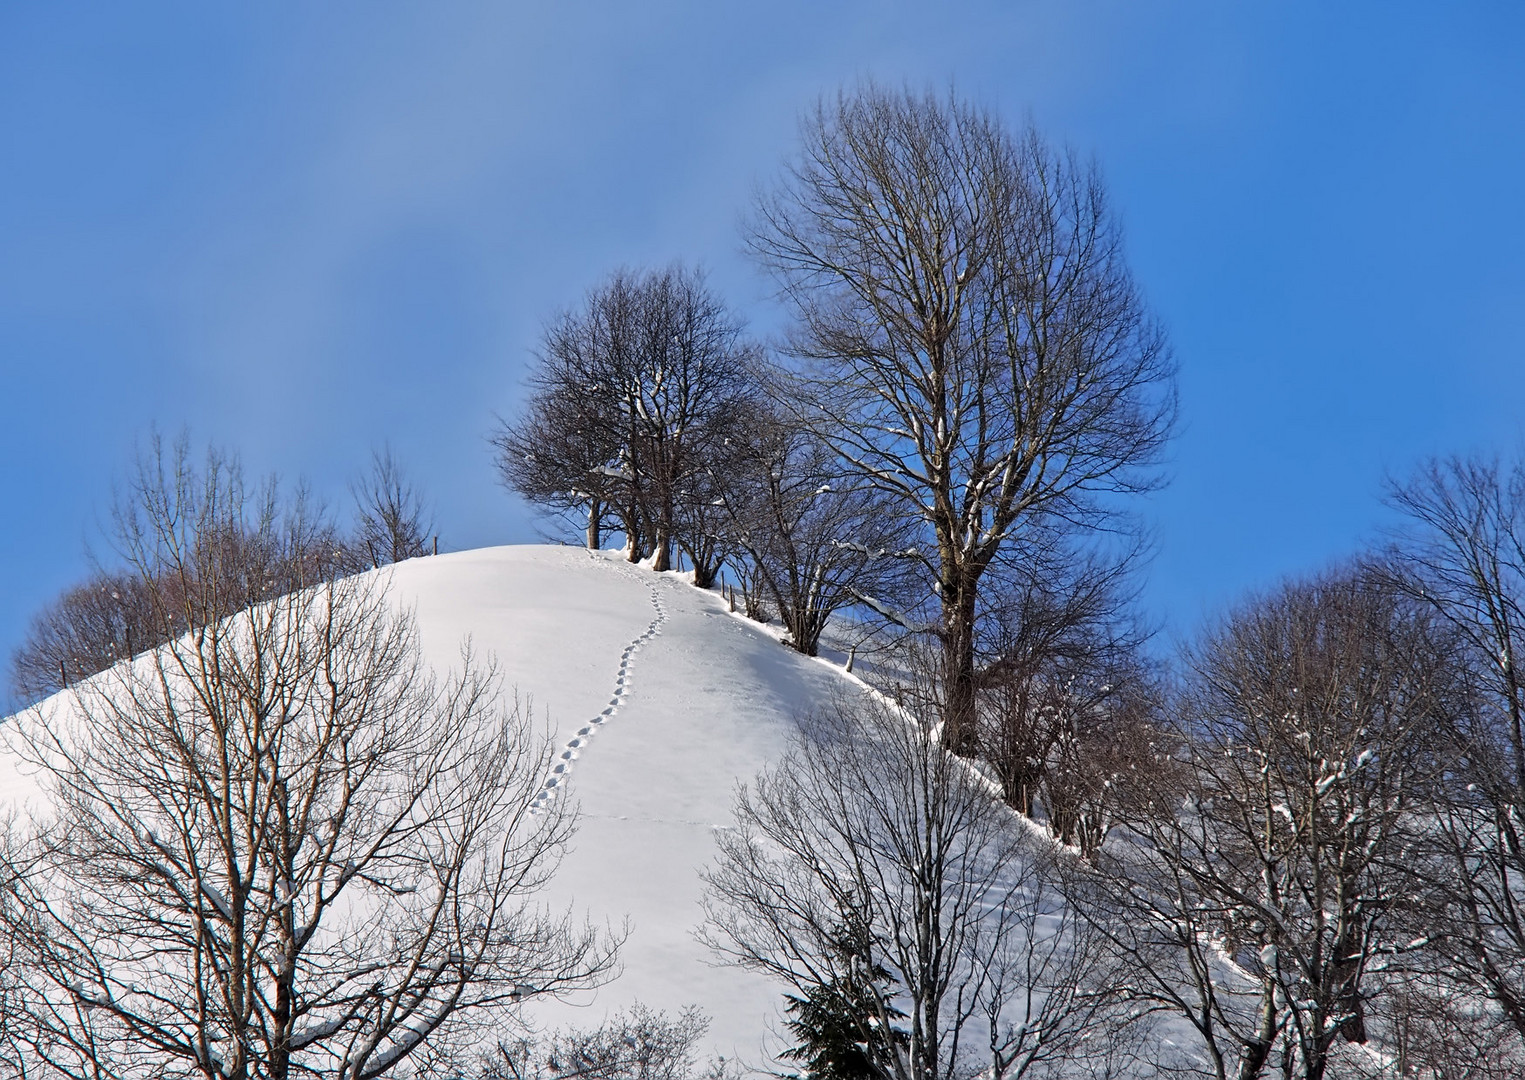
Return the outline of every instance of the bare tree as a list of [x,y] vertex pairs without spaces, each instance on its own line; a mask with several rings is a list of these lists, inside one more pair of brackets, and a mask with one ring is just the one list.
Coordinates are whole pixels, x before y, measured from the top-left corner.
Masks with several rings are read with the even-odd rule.
[[637,288],[641,322],[634,366],[606,372],[615,383],[632,436],[628,451],[650,526],[654,570],[671,568],[671,545],[682,539],[678,532],[680,503],[691,476],[701,475],[705,464],[704,448],[735,418],[734,411],[750,391],[749,369],[753,359],[741,336],[741,323],[705,285],[702,274],[676,266],[646,275],[632,284]]
[[867,699],[845,702],[817,718],[780,764],[737,795],[737,829],[720,834],[719,862],[708,873],[706,940],[722,955],[784,981],[799,999],[830,1002],[851,986],[851,1007],[842,1018],[877,1075],[903,1080],[937,1080],[983,1073],[1003,1079],[1040,1074],[1105,1045],[1112,1012],[1097,942],[1042,874],[1045,848],[964,763],[941,748],[903,714]]
[[871,84],[818,106],[802,125],[802,148],[778,190],[758,204],[750,248],[779,278],[798,318],[791,349],[809,364],[808,405],[845,466],[890,496],[926,532],[923,565],[942,612],[941,634],[951,676],[944,720],[950,748],[969,750],[975,734],[976,631],[981,612],[981,582],[1037,513],[1054,515],[1080,526],[1094,523],[1116,504],[1099,496],[1147,489],[1174,416],[1173,366],[1164,336],[1149,316],[1123,260],[1121,235],[1095,168],[1050,148],[1033,129],[1013,135],[990,114],[955,99],[889,91]]
[[1061,841],[1092,852],[1110,826],[1114,803],[1151,763],[1154,727],[1152,714],[1157,694],[1151,667],[1141,654],[1148,632],[1131,608],[1137,591],[1133,573],[1144,552],[1135,542],[1107,552],[1094,545],[1079,547],[1062,522],[1053,528],[1034,527],[1019,546],[1019,565],[1002,567],[991,575],[985,653],[989,658],[977,672],[980,750],[995,771],[1007,803],[1029,817],[1042,810]]
[[[352,1080],[447,1067],[474,1047],[481,1023],[500,1020],[519,1000],[595,985],[612,971],[613,941],[529,902],[553,871],[573,823],[556,807],[531,817],[528,808],[550,762],[525,713],[500,708],[497,680],[465,654],[461,672],[441,683],[424,668],[413,627],[374,582],[352,577],[285,591],[273,583],[260,601],[217,617],[223,594],[250,595],[248,552],[224,561],[218,540],[247,518],[244,493],[221,471],[201,477],[179,460],[167,473],[145,468],[136,504],[118,508],[121,548],[146,578],[177,582],[190,629],[23,714],[8,739],[37,772],[51,801],[50,811],[8,828],[0,856],[0,938],[13,965],[7,1032],[32,1075],[122,1080],[171,1074],[219,1080],[325,1074]],[[300,545],[283,526],[258,534],[271,553]]]
[[822,632],[835,611],[898,589],[909,531],[893,514],[881,494],[856,478],[839,478],[829,446],[778,409],[759,404],[749,418],[747,430],[737,432],[726,478],[714,487],[727,512],[732,536],[774,603],[789,634],[788,644],[807,655],[815,655]]
[[1431,618],[1382,585],[1357,575],[1329,577],[1285,588],[1235,611],[1190,657],[1191,670],[1178,702],[1181,754],[1172,806],[1159,795],[1131,817],[1130,836],[1104,848],[1097,863],[1108,875],[1119,901],[1093,918],[1126,957],[1133,995],[1174,1012],[1197,1028],[1214,1076],[1252,1080],[1275,1068],[1284,1076],[1319,1080],[1337,1059],[1340,1044],[1367,1042],[1372,977],[1412,944],[1395,931],[1398,911],[1417,880],[1412,864],[1445,755],[1445,732],[1466,696],[1450,666],[1450,646]]
[[390,447],[373,450],[370,472],[352,482],[350,488],[356,510],[355,530],[351,543],[366,567],[377,567],[428,554],[433,525],[422,497],[405,476]]
[[601,328],[612,336],[614,330],[592,323],[592,299],[589,310],[582,318],[566,312],[547,328],[530,383],[530,396],[517,421],[501,421],[492,438],[501,484],[530,502],[556,512],[583,516],[587,548],[596,550],[601,546],[607,518],[618,520],[632,551],[640,550],[639,525],[629,484],[631,470],[621,459],[624,443],[618,403],[609,385],[593,381],[594,354],[602,341]]
[[1448,860],[1436,879],[1448,886],[1446,901],[1436,913],[1438,928],[1448,936],[1448,969],[1465,988],[1497,1003],[1520,1037],[1525,1037],[1525,678],[1517,661],[1525,650],[1525,466],[1473,459],[1432,461],[1405,484],[1391,486],[1389,499],[1411,524],[1396,546],[1390,579],[1425,604],[1457,632],[1466,645],[1464,659],[1480,692],[1476,714],[1456,744],[1456,779],[1439,819]]

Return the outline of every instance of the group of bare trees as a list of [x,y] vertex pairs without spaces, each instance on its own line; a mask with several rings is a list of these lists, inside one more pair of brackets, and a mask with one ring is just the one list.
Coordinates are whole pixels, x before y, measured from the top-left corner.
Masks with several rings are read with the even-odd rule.
[[1422,870],[1459,724],[1469,708],[1468,682],[1457,667],[1450,634],[1372,568],[1358,568],[1287,586],[1243,605],[1185,655],[1178,684],[1160,703],[1160,728],[1170,734],[1157,774],[1133,785],[1117,835],[1093,856],[1092,895],[1081,904],[1126,960],[1129,993],[1195,1028],[1204,1072],[1220,1077],[1344,1075],[1364,1062],[1380,1073],[1389,1035],[1372,1018],[1379,989],[1437,943]]
[[[796,1057],[840,1074],[926,1080],[967,1070],[970,1037],[998,1077],[1089,1053],[1083,1039],[1169,1015],[1196,1041],[1152,1064],[1218,1076],[1489,1075],[1516,1067],[1525,1030],[1525,838],[1525,696],[1515,664],[1525,582],[1525,476],[1462,462],[1435,467],[1393,495],[1415,528],[1389,551],[1246,602],[1185,653],[1173,674],[1148,657],[1132,601],[1145,544],[1120,497],[1152,488],[1175,412],[1172,358],[1123,261],[1120,231],[1093,167],[961,100],[867,86],[822,103],[802,124],[802,149],[750,217],[748,246],[777,281],[794,320],[774,359],[742,338],[739,321],[687,270],[615,275],[547,329],[529,410],[497,435],[504,482],[537,503],[583,516],[590,547],[615,523],[631,555],[666,569],[676,544],[706,585],[729,559],[752,607],[765,596],[800,650],[814,652],[830,617],[845,606],[895,627],[922,662],[889,711],[873,705],[838,709],[737,807],[742,825],[712,875],[711,941],[720,951],[791,984],[795,1030],[816,1040]],[[1017,815],[1044,826],[1061,855],[1010,828]]]
[[599,547],[608,520],[624,534],[632,562],[651,555],[655,570],[672,569],[675,544],[690,556],[699,584],[710,585],[724,556],[715,533],[715,486],[729,469],[729,460],[759,390],[761,358],[742,336],[741,325],[695,271],[677,266],[646,273],[618,272],[589,292],[581,309],[566,311],[547,327],[524,413],[495,434],[500,474],[507,485],[537,503],[585,516],[588,546]]
[[[302,487],[285,494],[274,480],[248,485],[237,458],[213,447],[197,467],[185,436],[168,445],[155,435],[136,462],[112,516],[116,566],[98,565],[84,584],[70,588],[33,618],[27,636],[11,659],[10,686],[14,698],[28,703],[72,685],[184,632],[271,598],[328,580],[429,553],[433,526],[423,497],[406,478],[389,447],[374,451],[370,470],[351,484],[355,521],[350,533],[343,532]],[[121,542],[154,518],[171,514],[187,530],[187,544],[172,561],[144,562],[145,550]],[[228,515],[229,504],[240,507],[237,515]]]
[[1248,1079],[1277,1073],[1315,1079],[1328,1075],[1502,1078],[1525,1071],[1525,922],[1525,853],[1520,826],[1525,807],[1520,689],[1515,665],[1525,594],[1525,467],[1478,459],[1435,460],[1388,492],[1404,523],[1387,548],[1340,572],[1283,587],[1236,610],[1184,657],[1176,684],[1158,706],[1162,753],[1151,783],[1134,784],[1115,840],[1095,855],[1082,908],[1109,935],[1134,976],[1128,992],[1192,1025],[1210,1075]]
[[863,604],[907,627],[933,627],[943,645],[949,690],[942,705],[946,739],[967,752],[977,748],[981,641],[990,613],[1007,606],[996,581],[1047,533],[1081,534],[1099,524],[1125,528],[1110,495],[1147,489],[1174,414],[1172,366],[1166,341],[1144,308],[1121,256],[1120,233],[1094,169],[1028,131],[1013,136],[993,115],[955,100],[869,87],[820,106],[802,125],[803,148],[776,191],[759,202],[747,235],[753,253],[775,275],[796,319],[784,351],[797,362],[785,371],[742,343],[737,323],[689,271],[615,275],[547,329],[527,411],[498,432],[500,470],[508,486],[541,505],[586,514],[588,543],[597,546],[606,513],[618,519],[633,559],[652,551],[658,568],[668,566],[667,544],[676,535],[704,584],[727,553],[740,560],[739,577],[765,588],[799,648],[813,653],[825,618],[842,605]]
[[[846,595],[939,643],[940,660],[896,697],[906,716],[819,739],[737,804],[744,828],[711,878],[716,947],[796,986],[795,1007],[819,1020],[828,1002],[860,1024],[852,1040],[871,1076],[951,1076],[959,1067],[939,1038],[957,1040],[999,987],[1020,987],[979,1029],[992,1075],[1019,1075],[1001,1032],[1034,1030],[1015,1000],[1069,1001],[1110,1040],[1143,1017],[1172,1017],[1197,1035],[1189,1051],[1149,1051],[1154,1066],[1233,1077],[1354,1075],[1505,1076],[1525,1066],[1525,856],[1525,699],[1516,665],[1525,607],[1525,472],[1462,462],[1435,466],[1392,494],[1414,525],[1390,550],[1247,602],[1204,636],[1168,676],[1143,658],[1144,628],[1131,615],[1132,570],[1143,550],[1114,496],[1147,488],[1174,413],[1169,353],[1130,281],[1095,172],[959,102],[867,89],[820,107],[804,124],[805,149],[753,218],[750,246],[777,275],[795,314],[788,417],[811,454],[795,489],[849,482],[899,533],[863,544],[841,523],[824,528],[833,548],[909,569],[931,588],[894,613],[846,579]],[[1074,852],[1052,864],[1067,906],[1084,917],[1070,951],[1107,958],[1105,986],[1065,969],[1039,989],[1030,956],[1010,981],[988,940],[977,975],[955,973],[964,937],[1004,932],[994,882],[1023,883],[1038,857],[982,855],[983,879],[950,848],[924,860],[918,842],[961,835],[957,799],[921,797],[949,751],[980,762],[1006,802]],[[889,762],[881,749],[907,730],[923,757]],[[792,470],[772,467],[749,499],[777,498]],[[968,888],[984,898],[979,916],[960,906]],[[813,564],[787,550],[777,566]]]
[[581,308],[561,314],[546,329],[526,405],[518,419],[502,424],[494,437],[501,481],[529,501],[583,521],[587,546],[598,548],[609,531],[622,534],[630,560],[650,559],[655,570],[674,569],[674,549],[686,555],[698,587],[711,587],[729,560],[754,612],[769,603],[789,630],[791,644],[812,655],[830,613],[887,584],[907,530],[862,479],[844,473],[827,443],[804,421],[793,398],[796,381],[742,334],[741,323],[709,289],[698,271],[676,266],[646,273],[618,272],[590,291]]
[[[1142,628],[1129,616],[1130,570],[1139,553],[1116,496],[1148,489],[1175,410],[1169,352],[1122,263],[1118,230],[1094,170],[956,100],[867,88],[822,105],[803,124],[804,149],[752,218],[750,247],[776,275],[796,317],[785,350],[794,357],[791,415],[827,449],[827,481],[851,476],[905,532],[882,549],[921,575],[929,617],[899,619],[904,628],[931,627],[942,654],[932,678],[900,695],[901,705],[931,703],[940,747],[985,762],[1011,807],[1043,820],[1079,857],[1068,887],[1121,966],[1117,990],[1142,1008],[1174,1014],[1201,1038],[1196,1063],[1215,1075],[1324,1077],[1330,1070],[1502,1076],[1521,1066],[1525,872],[1525,699],[1516,665],[1525,565],[1525,473],[1465,462],[1435,466],[1392,496],[1415,526],[1390,552],[1251,601],[1202,639],[1167,680],[1141,658]],[[805,836],[791,899],[859,856],[810,861],[832,843],[781,812],[807,805],[866,844],[885,814],[799,793],[768,804],[765,787],[739,810],[778,848],[784,832]],[[845,914],[875,875],[860,872],[854,888],[832,879],[835,916],[794,915],[817,936],[810,955],[824,958],[862,928]],[[914,1006],[919,975],[876,955],[856,983],[872,999],[878,971]],[[721,923],[747,963],[775,964],[778,947],[746,924]],[[919,1047],[928,1022],[911,1011],[906,1045]],[[886,1043],[885,1075],[907,1055]],[[740,846],[727,852],[735,873],[749,865]],[[779,896],[754,910],[792,910]],[[755,896],[770,867],[752,873]]]
[[1140,978],[1133,992],[1193,1025],[1216,1075],[1503,1077],[1525,1070],[1525,1028],[1521,1014],[1525,953],[1520,712],[1514,662],[1525,579],[1525,469],[1472,458],[1433,462],[1389,493],[1405,522],[1388,548],[1342,573],[1287,587],[1238,609],[1185,658],[1179,688],[1166,700],[1162,728],[1170,735],[1156,786],[1141,785],[1119,838],[1096,858],[1094,921],[1110,932]]
[[[1501,1080],[1525,1070],[1522,807],[1520,730],[1511,665],[1525,581],[1525,469],[1449,461],[1393,490],[1413,525],[1388,550],[1248,599],[1186,647],[1172,673],[1135,674],[1127,691],[1074,693],[1059,660],[1025,684],[1032,692],[1086,703],[1074,726],[1102,767],[1068,769],[1052,744],[1032,783],[1041,796],[1022,803],[998,758],[971,762],[940,742],[943,672],[935,661],[894,706],[872,696],[843,702],[806,726],[792,753],[737,797],[738,830],[723,835],[710,886],[709,942],[724,956],[785,981],[799,1044],[790,1053],[816,1074],[857,1080],[1113,1073],[1231,1078],[1422,1077],[1428,1080]],[[1105,774],[1104,792],[1079,792],[1077,821],[1056,784]],[[1104,748],[1108,723],[1124,729],[1109,757]]]

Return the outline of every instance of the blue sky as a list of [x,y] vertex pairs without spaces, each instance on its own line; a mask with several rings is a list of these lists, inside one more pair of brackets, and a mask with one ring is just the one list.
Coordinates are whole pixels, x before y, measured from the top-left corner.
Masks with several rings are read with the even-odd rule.
[[1001,3],[498,3],[8,4],[0,7],[0,651],[8,656],[36,609],[86,572],[85,552],[135,444],[153,424],[240,451],[250,472],[303,478],[337,505],[372,446],[386,439],[435,503],[444,548],[536,539],[531,514],[495,486],[487,439],[497,413],[512,414],[541,321],[616,266],[694,260],[761,332],[780,325],[767,285],[739,251],[738,216],[792,148],[797,117],[817,96],[864,77],[958,90],[1097,159],[1125,223],[1134,273],[1172,336],[1180,365],[1183,430],[1172,450],[1172,485],[1147,503],[1160,543],[1144,599],[1179,633],[1242,593],[1349,553],[1381,525],[1380,482],[1433,453],[1520,450],[1525,351],[1525,8],[1513,3],[1270,3],[1011,0]]

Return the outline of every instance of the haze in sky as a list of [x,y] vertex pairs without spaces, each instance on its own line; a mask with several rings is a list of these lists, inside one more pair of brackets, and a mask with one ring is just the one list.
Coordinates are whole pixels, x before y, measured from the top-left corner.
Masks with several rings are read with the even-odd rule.
[[1512,3],[1160,3],[1018,0],[996,3],[503,3],[7,4],[0,12],[0,635],[7,657],[36,609],[86,574],[113,486],[152,425],[241,452],[249,473],[302,477],[343,512],[346,481],[385,440],[434,501],[443,549],[538,539],[533,513],[496,486],[487,438],[498,414],[513,414],[543,321],[616,267],[695,261],[762,335],[782,327],[769,285],[741,252],[738,225],[753,192],[777,176],[803,109],[862,78],[957,92],[1097,159],[1126,228],[1134,275],[1172,336],[1180,368],[1182,430],[1171,451],[1172,484],[1145,505],[1159,544],[1143,599],[1169,630],[1182,633],[1247,590],[1324,564],[1379,536],[1381,483],[1431,453],[1520,451],[1525,369],[1525,10]]

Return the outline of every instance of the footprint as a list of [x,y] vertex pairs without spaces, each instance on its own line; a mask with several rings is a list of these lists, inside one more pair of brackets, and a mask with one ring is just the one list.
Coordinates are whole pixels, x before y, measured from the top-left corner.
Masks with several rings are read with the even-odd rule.
[[[536,813],[554,796],[569,772],[569,768],[578,756],[577,752],[596,729],[603,726],[615,715],[630,693],[634,655],[640,648],[660,634],[662,624],[667,620],[667,612],[653,583],[645,581],[656,616],[639,636],[627,644],[620,654],[620,661],[617,667],[614,693],[606,707],[577,731],[575,737],[568,741],[540,791],[531,803],[529,812]],[[628,578],[635,575],[622,569],[616,570]]]

